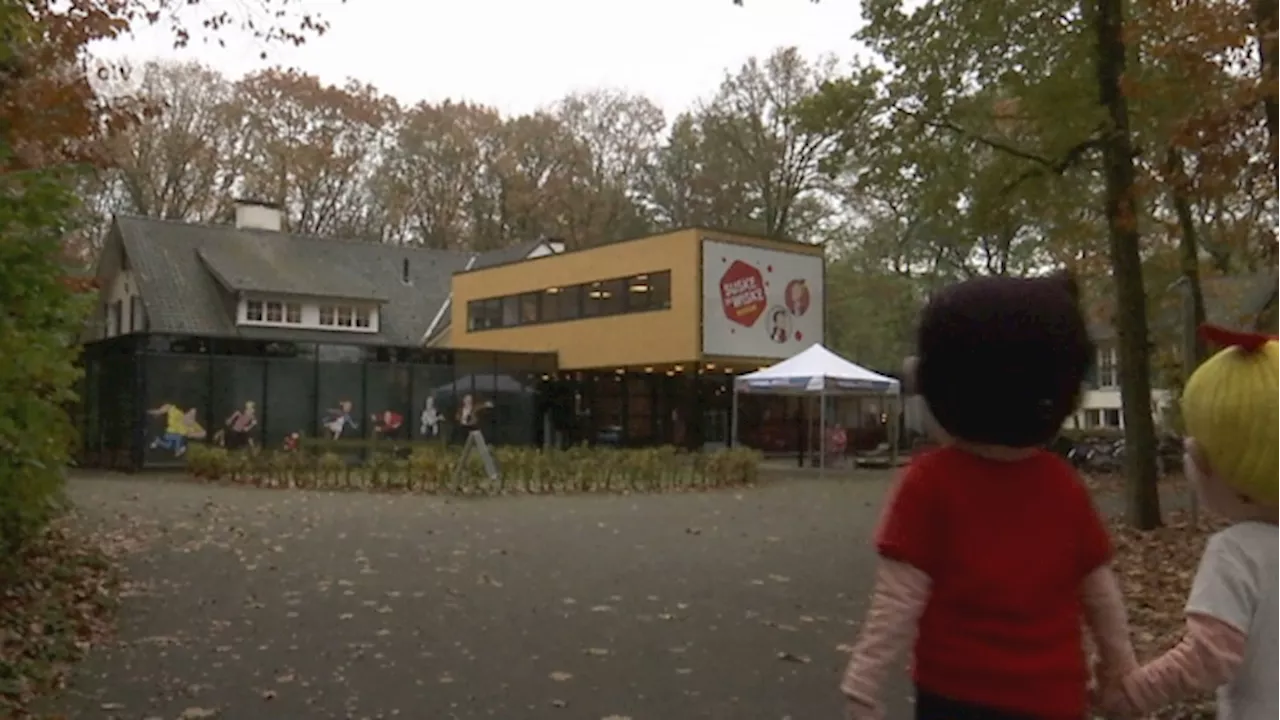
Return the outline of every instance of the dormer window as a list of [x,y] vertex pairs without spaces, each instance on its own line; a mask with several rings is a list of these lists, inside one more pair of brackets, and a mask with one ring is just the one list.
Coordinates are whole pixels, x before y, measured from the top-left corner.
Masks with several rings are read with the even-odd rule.
[[249,299],[243,302],[243,313],[241,321],[246,324],[274,326],[291,325],[303,325],[303,305],[298,302]]
[[319,310],[319,326],[341,329],[374,330],[373,311],[367,307],[351,305],[320,305]]
[[378,308],[375,304],[345,303],[280,299],[248,298],[240,302],[237,318],[239,324],[270,327],[300,327],[325,330],[360,332],[376,332],[378,328]]

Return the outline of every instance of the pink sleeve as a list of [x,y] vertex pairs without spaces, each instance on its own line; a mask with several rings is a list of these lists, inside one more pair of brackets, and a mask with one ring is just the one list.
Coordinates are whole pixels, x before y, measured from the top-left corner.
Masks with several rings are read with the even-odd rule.
[[1103,708],[1111,712],[1128,715],[1145,715],[1161,707],[1193,694],[1213,690],[1228,682],[1242,662],[1246,641],[1246,635],[1231,625],[1207,615],[1188,613],[1184,637],[1178,645],[1160,657],[1125,677],[1121,683],[1112,686],[1103,696]]
[[930,579],[923,571],[904,563],[885,559],[879,565],[870,604],[859,636],[853,648],[851,659],[841,684],[841,690],[851,702],[865,709],[865,716],[880,717],[882,713],[878,698],[887,670],[913,640],[917,623],[929,597]]
[[1108,565],[1103,565],[1086,576],[1082,591],[1085,620],[1098,651],[1099,657],[1099,677],[1104,678],[1117,678],[1125,676],[1137,668],[1137,659],[1131,642],[1128,620],[1122,593],[1112,568]]

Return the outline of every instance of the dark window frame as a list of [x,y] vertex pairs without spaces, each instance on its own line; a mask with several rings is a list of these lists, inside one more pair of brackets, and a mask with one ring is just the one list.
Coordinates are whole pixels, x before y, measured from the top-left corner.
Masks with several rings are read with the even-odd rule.
[[561,322],[565,322],[583,319],[585,310],[583,299],[584,295],[584,286],[580,284],[561,286],[556,296],[557,314]]
[[515,327],[520,325],[521,315],[521,304],[519,295],[510,295],[501,297],[499,305],[501,314],[500,321],[500,327]]
[[[667,269],[590,281],[585,283],[550,287],[506,295],[473,299],[467,302],[467,332],[549,324],[667,310],[671,309],[671,270]],[[637,294],[631,290],[641,279],[650,287],[644,294],[643,302],[637,302]],[[609,294],[603,298],[590,298],[592,290]],[[507,312],[509,302],[514,310],[514,324]]]
[[520,325],[526,325],[537,324],[541,322],[542,316],[541,312],[542,308],[541,297],[542,293],[538,292],[526,292],[516,296],[518,299]]

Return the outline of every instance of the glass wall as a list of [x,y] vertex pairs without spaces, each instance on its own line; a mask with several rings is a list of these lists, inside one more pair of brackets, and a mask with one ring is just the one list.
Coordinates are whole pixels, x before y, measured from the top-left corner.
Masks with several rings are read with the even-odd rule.
[[469,402],[470,414],[491,444],[529,444],[542,442],[543,380],[556,371],[555,355],[441,351],[337,345],[135,335],[91,344],[85,348],[81,419],[83,464],[129,468],[179,466],[191,442],[210,443],[230,448],[284,448],[295,438],[367,439],[386,437],[407,440],[466,438],[458,429],[463,407]]

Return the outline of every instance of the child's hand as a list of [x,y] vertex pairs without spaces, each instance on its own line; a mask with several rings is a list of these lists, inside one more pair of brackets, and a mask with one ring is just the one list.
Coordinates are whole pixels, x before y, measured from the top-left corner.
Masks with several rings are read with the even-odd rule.
[[1137,716],[1125,688],[1125,676],[1116,676],[1107,677],[1099,676],[1099,685],[1095,691],[1093,701],[1098,712],[1106,718],[1132,718]]

